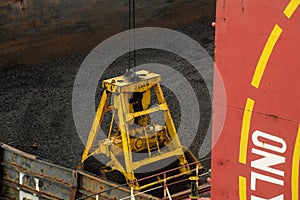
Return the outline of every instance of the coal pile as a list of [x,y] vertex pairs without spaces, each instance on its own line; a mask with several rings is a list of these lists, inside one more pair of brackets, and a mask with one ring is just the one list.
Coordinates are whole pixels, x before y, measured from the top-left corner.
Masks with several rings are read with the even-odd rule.
[[[72,93],[74,81],[78,70],[87,53],[81,54],[73,55],[42,64],[34,65],[23,65],[11,66],[0,69],[0,89],[1,93],[0,104],[0,141],[10,145],[21,150],[38,156],[53,163],[67,167],[74,168],[80,163],[81,156],[84,146],[77,134],[72,115]],[[137,51],[137,65],[152,62],[164,64],[171,66],[184,75],[191,83],[199,99],[201,112],[201,123],[193,143],[189,148],[196,156],[199,155],[200,146],[207,131],[209,123],[211,119],[211,103],[205,83],[200,76],[195,78],[192,67],[188,62],[176,55],[163,51],[146,49]],[[176,29],[198,41],[207,51],[212,58],[214,51],[214,29],[208,24],[194,24]],[[113,63],[106,71],[101,79],[109,78],[123,74],[128,66],[126,60],[128,55],[124,55]],[[180,113],[177,112],[178,108],[178,103],[173,93],[165,88],[164,92],[170,108],[173,119],[177,127],[180,123]],[[210,169],[210,159],[206,159],[203,163],[205,170]],[[99,102],[102,90],[100,88],[95,96],[97,102]],[[211,66],[207,72],[213,81],[213,69]]]

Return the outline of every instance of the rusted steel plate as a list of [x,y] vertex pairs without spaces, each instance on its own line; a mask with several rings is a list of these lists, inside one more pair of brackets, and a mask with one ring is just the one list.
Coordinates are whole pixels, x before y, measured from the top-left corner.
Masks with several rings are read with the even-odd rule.
[[69,199],[72,187],[77,185],[76,176],[75,171],[46,162],[38,159],[34,156],[22,152],[14,149],[6,145],[2,145],[1,174],[2,176],[1,181],[1,185],[6,186],[2,188],[2,195],[15,199],[22,199],[25,197],[36,199]]
[[[39,63],[50,59],[64,56],[80,52],[88,52],[102,41],[107,38],[115,34],[128,29],[128,8],[127,1],[121,0],[114,1],[104,0],[93,1],[75,0],[40,1],[36,0],[29,0],[11,1],[8,0],[4,1],[0,1],[0,65],[10,64]],[[137,27],[146,26],[173,27],[197,21],[206,20],[210,21],[214,18],[215,8],[215,0],[178,0],[174,1],[162,0],[140,0],[136,2],[136,17]]]
[[[1,144],[0,153],[0,196],[4,198],[15,199],[20,199],[27,198],[35,200],[64,199],[73,199],[102,192],[104,192],[98,195],[98,198],[111,199],[117,199],[129,196],[131,191],[125,187],[119,187],[110,191],[106,191],[119,185],[101,179],[87,173],[62,167],[42,160],[33,155],[27,154],[4,144]],[[146,194],[142,194],[137,197],[139,199],[151,199],[155,200],[158,199]],[[86,199],[96,199],[96,194],[95,196]]]
[[[212,189],[212,199],[290,199],[295,200],[299,198],[299,179],[300,133],[299,129],[300,117],[300,106],[299,102],[300,92],[299,65],[300,31],[299,27],[300,17],[299,1],[281,0],[265,1],[253,0],[249,1],[241,0],[222,0],[217,2],[216,51],[215,49],[216,64],[223,78],[227,97],[227,105],[221,105],[217,95],[221,86],[215,82],[215,90],[213,126],[218,127],[221,120],[218,117],[223,106],[227,107],[226,117],[222,133],[213,150],[212,173],[213,178]],[[213,129],[215,140],[218,134]]]
[[[130,196],[130,192],[127,188],[123,187],[121,187],[115,190],[112,190],[108,191],[110,189],[114,187],[118,187],[118,185],[101,179],[93,176],[81,171],[78,171],[78,183],[79,183],[78,187],[78,191],[77,193],[78,197],[82,197],[91,195],[99,193],[98,196],[99,199],[107,199],[114,200],[123,198],[128,197]],[[153,196],[145,194],[135,196],[135,199],[144,200],[149,199],[156,200],[160,199]],[[96,194],[92,199],[96,199]]]

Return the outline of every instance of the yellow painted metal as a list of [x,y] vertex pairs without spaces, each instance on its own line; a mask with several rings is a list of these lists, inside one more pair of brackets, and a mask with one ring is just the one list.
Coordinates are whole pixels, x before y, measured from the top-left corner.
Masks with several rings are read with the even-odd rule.
[[115,114],[113,111],[112,116],[112,117],[109,130],[108,136],[109,140],[111,138],[111,134],[113,126],[114,118]]
[[138,92],[142,92],[147,91],[153,87],[155,85],[161,81],[161,77],[159,74],[153,73],[145,70],[141,70],[137,72],[135,72],[136,76],[141,78],[143,80],[141,81],[134,81],[130,80],[125,76],[121,76],[105,80],[102,83],[102,87],[107,91],[114,93],[119,93]]
[[128,128],[124,119],[124,113],[126,113],[126,108],[128,108],[128,106],[126,106],[124,100],[122,92],[120,95],[118,95],[120,105],[118,105],[118,111],[119,123],[119,127],[121,134],[122,146],[125,162],[126,168],[126,172],[132,172],[132,159],[130,147],[131,146],[129,133]]
[[[182,166],[179,175],[187,174],[191,173],[191,169],[184,165],[188,164],[184,153],[187,149],[181,145],[170,112],[159,83],[161,80],[161,75],[148,71],[142,70],[135,73],[135,77],[120,76],[103,81],[102,85],[104,91],[91,128],[85,149],[82,156],[82,163],[84,163],[88,157],[99,154],[106,155],[110,160],[106,165],[112,170],[117,170],[121,172],[128,182],[136,181],[135,172],[138,168],[176,156],[179,161],[179,165]],[[105,113],[112,111],[112,119],[108,133],[108,138],[97,142],[96,148],[92,148],[96,141],[95,141]],[[154,124],[148,119],[150,114],[156,112],[161,112],[165,121],[165,125]],[[159,105],[148,108],[151,102],[150,92],[153,88]],[[133,153],[148,152],[148,156],[146,156],[141,159],[133,161]],[[140,186],[135,182],[134,188],[138,190],[148,186]],[[189,152],[187,155],[192,158],[192,161],[196,161],[196,158]],[[113,127],[114,123],[118,128],[116,131]],[[146,184],[150,186],[158,183]],[[154,149],[158,151],[153,153]],[[112,105],[108,104],[112,101]]]
[[168,110],[168,107],[166,103],[162,103],[164,104],[161,104],[157,106],[150,108],[146,110],[143,110],[138,112],[130,113],[126,115],[126,121],[128,121],[134,118],[145,115],[150,114],[154,112],[156,112],[162,110],[166,110],[164,111]]
[[163,152],[163,154],[162,155],[152,156],[146,159],[141,160],[136,162],[134,162],[133,166],[134,166],[133,170],[135,170],[141,167],[142,166],[146,165],[163,160],[164,159],[174,156],[179,156],[183,155],[182,152],[182,147],[181,149],[180,147],[176,149],[171,151]]
[[178,136],[177,137],[175,126],[170,113],[166,103],[166,101],[163,95],[163,92],[161,88],[159,83],[155,85],[154,88],[155,91],[158,99],[158,103],[160,104],[164,104],[166,107],[166,111],[162,114],[164,114],[164,116],[166,123],[167,126],[171,137],[172,138],[176,139],[175,143],[179,143]]
[[88,155],[91,148],[94,143],[96,138],[101,124],[103,119],[104,113],[105,110],[107,105],[107,101],[110,96],[110,94],[108,94],[108,96],[106,91],[104,91],[95,116],[88,138],[87,143],[84,150],[82,157],[82,162],[83,162],[89,157]]

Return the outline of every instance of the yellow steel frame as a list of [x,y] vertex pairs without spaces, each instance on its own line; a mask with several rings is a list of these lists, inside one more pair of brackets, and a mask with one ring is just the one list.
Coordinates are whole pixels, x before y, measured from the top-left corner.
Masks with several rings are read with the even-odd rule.
[[[82,157],[82,163],[91,156],[98,154],[104,154],[111,160],[107,165],[113,169],[121,172],[129,183],[136,180],[134,173],[135,170],[142,166],[168,158],[172,156],[178,156],[180,166],[188,164],[184,154],[185,149],[181,144],[176,131],[171,115],[159,83],[161,79],[160,75],[143,70],[140,71],[136,72],[137,76],[141,75],[138,82],[131,82],[126,77],[122,76],[111,79],[105,80],[102,84],[104,91],[95,116],[88,138]],[[165,129],[169,135],[167,139],[162,131],[158,133],[155,132],[155,137],[151,138],[146,137],[142,138],[134,137],[130,137],[129,123],[132,122],[135,117],[143,116],[160,110],[163,114],[166,124]],[[136,112],[132,112],[131,105],[129,105],[129,99],[133,92],[146,92],[153,88],[154,89],[159,105],[155,107]],[[118,115],[118,120],[119,136],[111,136],[111,126],[108,138],[99,142],[96,148],[92,148],[95,143],[96,138],[103,119],[104,114],[111,110]],[[138,161],[133,161],[132,154],[135,148],[132,146],[139,139],[148,145],[143,147],[149,150],[149,157]],[[168,151],[159,151],[160,153],[155,155],[151,155],[149,141],[155,142],[159,145],[168,144]],[[181,171],[182,174],[186,174],[190,172],[190,167],[183,167]],[[150,93],[144,97],[146,102],[150,102]],[[118,158],[120,156],[124,156],[124,164],[123,166]],[[137,183],[134,185],[136,190],[142,189]],[[113,105],[109,105],[109,100],[112,96],[113,100]],[[193,161],[197,160],[193,155],[192,157]],[[158,142],[158,138],[164,138],[159,141]]]

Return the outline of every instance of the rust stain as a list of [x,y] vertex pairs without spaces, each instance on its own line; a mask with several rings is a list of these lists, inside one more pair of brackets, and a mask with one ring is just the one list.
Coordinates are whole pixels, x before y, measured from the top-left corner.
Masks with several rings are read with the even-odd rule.
[[[102,41],[111,36],[127,29],[128,12],[126,2],[122,1],[113,2],[101,0],[97,1],[91,1],[67,0],[41,1],[13,0],[0,3],[0,18],[2,23],[0,23],[0,65],[28,64],[39,63],[55,58],[57,58],[77,53],[88,52]],[[148,26],[154,26],[171,28],[196,21],[213,20],[215,11],[215,1],[209,1],[179,0],[172,3],[163,2],[158,4],[157,2],[141,3],[137,3],[137,27]]]
[[[0,166],[2,175],[0,182],[0,192],[2,196],[11,199],[18,199],[20,190],[30,194],[35,195],[41,198],[52,199],[66,199],[78,197],[81,195],[90,195],[110,188],[114,188],[117,184],[110,183],[81,171],[66,168],[44,161],[40,160],[31,154],[27,154],[11,147],[0,143],[0,150],[3,157],[1,160]],[[113,192],[115,193],[102,193],[100,197],[103,199],[118,199],[117,197],[130,196],[130,190],[124,187],[120,187]],[[139,199],[149,199],[150,195],[142,194]],[[50,170],[57,170],[53,175],[45,174]],[[38,192],[36,188],[36,179],[40,180],[37,185],[41,188]],[[20,182],[20,172],[22,172],[22,181]],[[69,184],[64,181],[64,179],[69,180]],[[157,198],[153,197],[152,199],[156,200]],[[37,172],[33,171],[37,169]]]
[[271,114],[267,114],[265,115],[275,119],[279,119],[280,117],[276,115]]
[[9,1],[4,1],[0,2],[0,8],[3,7],[13,4],[17,3],[21,0],[7,0]]
[[19,0],[20,4],[20,9],[23,13],[25,10],[26,5],[25,0]]

